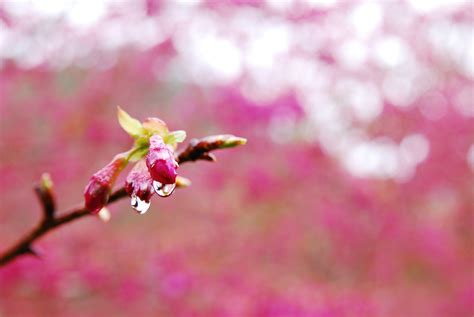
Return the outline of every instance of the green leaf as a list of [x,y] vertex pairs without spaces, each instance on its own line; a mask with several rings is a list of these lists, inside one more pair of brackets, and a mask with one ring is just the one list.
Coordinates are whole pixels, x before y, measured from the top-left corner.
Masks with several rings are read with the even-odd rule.
[[176,130],[178,131],[173,131],[168,134],[164,139],[164,142],[167,144],[171,144],[180,143],[184,141],[186,137],[186,132],[183,130]]
[[117,107],[118,111],[117,116],[118,116],[118,120],[122,128],[131,136],[135,138],[136,138],[144,134],[144,130],[140,122],[136,119],[132,117],[126,112],[119,107]]
[[132,162],[136,162],[143,158],[147,153],[148,151],[148,147],[141,147],[143,148],[134,149],[131,151],[128,157],[128,161],[134,163]]
[[134,147],[136,148],[149,147],[149,136],[147,135],[143,135],[145,136],[141,136],[135,139]]

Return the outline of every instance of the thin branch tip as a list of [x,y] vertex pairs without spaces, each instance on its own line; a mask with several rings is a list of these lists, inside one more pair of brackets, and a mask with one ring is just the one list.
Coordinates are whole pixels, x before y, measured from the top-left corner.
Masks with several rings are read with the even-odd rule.
[[54,216],[56,209],[56,204],[53,183],[49,174],[44,172],[41,177],[40,181],[34,188],[36,194],[41,204],[43,209],[44,221],[51,222]]

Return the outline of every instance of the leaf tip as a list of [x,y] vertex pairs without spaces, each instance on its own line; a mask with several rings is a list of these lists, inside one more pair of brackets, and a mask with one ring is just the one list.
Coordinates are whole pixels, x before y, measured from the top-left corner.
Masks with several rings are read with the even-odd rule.
[[117,106],[117,115],[119,123],[124,130],[131,136],[136,138],[142,134],[143,134],[144,130],[141,123],[136,119],[132,117],[125,111],[119,106]]

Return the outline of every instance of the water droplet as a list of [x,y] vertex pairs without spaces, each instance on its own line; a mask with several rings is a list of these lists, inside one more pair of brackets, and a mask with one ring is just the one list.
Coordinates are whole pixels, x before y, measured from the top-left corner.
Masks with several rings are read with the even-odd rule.
[[157,181],[154,181],[153,184],[155,191],[158,195],[162,197],[166,197],[170,196],[173,192],[176,186],[176,184],[163,184]]
[[142,200],[138,197],[135,195],[134,194],[131,198],[131,206],[140,214],[142,214],[146,213],[150,206],[150,202],[147,202]]

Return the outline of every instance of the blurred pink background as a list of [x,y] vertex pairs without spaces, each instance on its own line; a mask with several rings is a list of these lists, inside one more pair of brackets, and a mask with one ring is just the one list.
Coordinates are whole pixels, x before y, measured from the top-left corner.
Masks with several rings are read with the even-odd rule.
[[474,115],[473,92],[474,62],[473,1],[333,1],[329,0],[57,1],[6,0],[0,3],[0,251],[5,249],[34,225],[40,217],[40,208],[31,186],[47,171],[54,180],[60,211],[81,201],[83,190],[90,175],[110,161],[116,153],[130,148],[132,141],[118,126],[115,113],[117,104],[139,119],[158,115],[173,129],[186,129],[189,138],[229,132],[249,139],[245,147],[217,152],[218,163],[199,162],[181,166],[180,174],[193,180],[191,188],[176,191],[169,199],[154,199],[148,213],[141,216],[132,210],[127,199],[111,206],[112,219],[106,224],[92,217],[64,226],[39,241],[36,247],[42,258],[23,257],[0,270],[0,316],[234,316],[238,317],[439,316],[474,316]]

